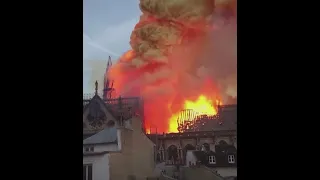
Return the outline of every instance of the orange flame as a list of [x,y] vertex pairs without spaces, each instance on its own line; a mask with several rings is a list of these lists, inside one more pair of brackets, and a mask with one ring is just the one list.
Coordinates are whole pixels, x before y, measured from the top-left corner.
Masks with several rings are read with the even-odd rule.
[[[185,100],[183,109],[191,109],[197,113],[199,115],[216,115],[218,106],[219,105],[221,104],[219,100],[214,101],[208,98],[204,95],[200,95],[197,99],[196,101],[186,100]],[[177,120],[180,112],[176,113],[174,113],[169,119],[169,132],[178,132],[178,125]]]

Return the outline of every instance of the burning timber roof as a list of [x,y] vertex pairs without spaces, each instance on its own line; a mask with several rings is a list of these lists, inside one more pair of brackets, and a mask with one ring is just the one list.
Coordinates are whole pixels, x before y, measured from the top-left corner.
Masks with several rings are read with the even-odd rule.
[[204,120],[202,124],[199,129],[201,131],[212,131],[231,130],[236,130],[237,128],[237,105],[225,105],[227,106],[222,106],[219,108],[219,112],[217,118],[218,119],[212,119]]

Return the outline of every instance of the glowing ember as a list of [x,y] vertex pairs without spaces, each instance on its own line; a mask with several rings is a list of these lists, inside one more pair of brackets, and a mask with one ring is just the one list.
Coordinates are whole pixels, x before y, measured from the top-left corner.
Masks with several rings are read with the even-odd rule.
[[[187,100],[184,102],[184,106],[183,109],[191,109],[194,111],[199,115],[216,115],[217,113],[217,108],[220,103],[217,99],[214,103],[214,101],[209,99],[205,96],[204,95],[200,95],[196,101]],[[177,120],[180,112],[173,114],[169,119],[169,132],[178,132],[178,127]]]

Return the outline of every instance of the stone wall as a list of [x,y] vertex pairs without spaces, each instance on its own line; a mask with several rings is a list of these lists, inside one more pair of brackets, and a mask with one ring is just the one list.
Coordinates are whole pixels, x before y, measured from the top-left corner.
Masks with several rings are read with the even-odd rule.
[[110,153],[110,180],[128,180],[131,174],[132,175],[133,174],[132,167],[132,155],[133,157],[132,150],[132,130],[126,129],[121,129],[121,140],[122,148],[120,152],[112,153]]
[[120,153],[111,153],[110,158],[110,180],[127,180],[131,179],[140,180],[145,180],[149,177],[152,177],[154,175],[155,163],[154,149],[154,145],[146,135],[142,132],[141,123],[140,119],[136,118],[132,118],[132,129],[128,129],[124,128],[121,129],[121,137],[122,149]]
[[154,170],[156,165],[155,162],[155,147],[153,143],[142,131],[142,127],[141,120],[138,118],[133,118],[132,121],[132,126],[133,132],[132,136],[133,140],[133,146],[132,150],[133,156],[132,155],[133,170],[135,177],[136,175],[137,180],[143,179],[144,180],[149,176],[153,176]]

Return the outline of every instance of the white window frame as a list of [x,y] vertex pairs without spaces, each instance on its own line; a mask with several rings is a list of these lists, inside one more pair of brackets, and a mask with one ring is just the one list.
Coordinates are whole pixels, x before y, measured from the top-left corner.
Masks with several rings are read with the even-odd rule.
[[92,175],[91,180],[93,180],[93,164],[83,164],[83,166],[85,166],[86,175],[86,179],[84,180],[89,180],[89,176],[88,171],[89,168],[87,167],[91,166],[92,169],[90,170],[92,170],[91,175],[91,177]]
[[207,157],[209,158],[209,164],[216,164],[216,161],[215,156],[211,156]]
[[235,164],[235,155],[228,155],[228,162],[233,164],[234,162]]

